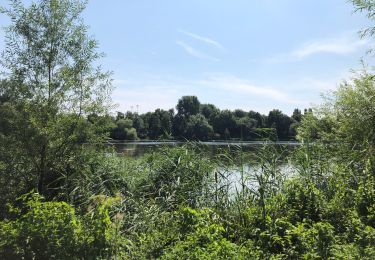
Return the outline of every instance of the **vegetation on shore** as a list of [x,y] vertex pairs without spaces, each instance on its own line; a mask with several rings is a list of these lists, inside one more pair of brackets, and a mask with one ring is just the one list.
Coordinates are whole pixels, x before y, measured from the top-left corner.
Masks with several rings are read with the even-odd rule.
[[[176,106],[177,114],[173,108],[167,111],[160,109],[142,114],[129,111],[125,113],[118,112],[116,117],[111,117],[107,116],[101,120],[108,120],[108,130],[112,139],[117,140],[129,140],[146,139],[157,140],[168,139],[187,140],[191,141],[200,140],[206,141],[211,140],[244,140],[248,141],[261,140],[295,140],[296,134],[296,130],[301,121],[302,116],[313,111],[306,108],[303,114],[296,108],[291,116],[286,115],[277,109],[271,110],[267,116],[254,111],[247,112],[239,109],[233,111],[227,110],[221,110],[212,104],[201,104],[196,96],[183,96],[178,102]],[[88,120],[99,117],[91,115]]]
[[[353,80],[343,83],[326,103],[303,116],[297,131],[297,138],[304,141],[304,145],[286,153],[285,149],[269,145],[257,148],[249,158],[240,150],[234,154],[219,154],[211,158],[193,144],[172,148],[162,148],[139,159],[120,157],[110,148],[100,145],[108,136],[108,99],[111,88],[110,74],[92,66],[99,57],[96,42],[88,36],[80,18],[86,2],[66,0],[41,0],[26,7],[19,1],[12,0],[10,9],[2,10],[13,19],[7,30],[6,49],[1,61],[7,76],[1,83],[0,94],[0,258],[5,259],[279,259],[372,259],[375,253],[375,78],[371,72],[363,71],[353,76]],[[200,112],[188,117],[180,130],[187,131],[189,122],[208,120],[201,105],[197,108]],[[371,1],[360,0],[352,2],[361,10],[368,12],[371,19],[375,6]],[[179,101],[184,102],[195,98],[187,97]],[[288,171],[282,170],[285,164],[289,165]]]

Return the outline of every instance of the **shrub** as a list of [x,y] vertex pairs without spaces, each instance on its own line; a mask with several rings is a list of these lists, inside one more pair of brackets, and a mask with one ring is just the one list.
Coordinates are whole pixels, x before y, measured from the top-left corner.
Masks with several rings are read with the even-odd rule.
[[[6,220],[1,222],[0,241],[0,254],[3,259],[25,258],[28,259],[44,259],[53,258],[68,259],[78,255],[83,242],[85,240],[81,222],[75,214],[74,208],[64,202],[42,202],[41,197],[37,194],[31,194],[22,198],[25,200],[24,209],[14,208],[11,211],[20,215],[16,220],[12,221]],[[25,214],[21,214],[23,210],[27,210]]]
[[21,198],[22,202],[22,206],[17,208],[11,207],[12,214],[16,216],[16,220],[5,220],[0,223],[0,258],[7,259],[67,259],[98,258],[96,257],[108,258],[114,256],[123,256],[124,254],[127,241],[119,235],[116,222],[112,221],[109,214],[109,210],[111,206],[117,199],[101,197],[94,206],[91,212],[83,217],[79,217],[75,212],[73,207],[65,202],[44,202],[42,197],[37,194],[27,194]]

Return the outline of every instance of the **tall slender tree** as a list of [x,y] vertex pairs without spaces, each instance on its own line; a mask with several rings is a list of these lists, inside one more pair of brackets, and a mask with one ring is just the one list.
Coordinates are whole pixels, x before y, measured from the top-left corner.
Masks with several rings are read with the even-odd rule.
[[97,41],[88,36],[87,27],[82,21],[81,14],[86,5],[86,1],[76,0],[44,0],[34,1],[27,5],[18,0],[11,0],[8,8],[1,7],[1,12],[7,15],[11,20],[10,25],[5,28],[5,49],[2,54],[1,65],[10,84],[4,84],[3,93],[12,93],[12,99],[1,103],[1,109],[5,111],[3,119],[13,130],[0,133],[1,146],[13,141],[12,149],[0,149],[1,159],[10,158],[9,154],[14,154],[18,159],[0,162],[6,166],[1,168],[2,176],[10,179],[16,176],[27,176],[25,186],[30,188],[35,186],[40,193],[48,193],[47,190],[56,190],[56,185],[63,179],[67,179],[72,170],[74,159],[78,157],[82,148],[80,144],[94,140],[94,131],[89,130],[91,126],[84,118],[90,114],[104,114],[110,106],[110,95],[112,88],[110,74],[93,65],[102,55],[97,50],[98,45]]

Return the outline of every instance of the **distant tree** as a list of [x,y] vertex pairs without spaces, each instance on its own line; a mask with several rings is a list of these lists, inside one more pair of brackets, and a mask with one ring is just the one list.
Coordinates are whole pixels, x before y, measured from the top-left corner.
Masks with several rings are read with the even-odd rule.
[[215,118],[213,124],[214,132],[220,134],[221,138],[226,138],[228,137],[228,133],[232,133],[234,130],[236,126],[236,122],[232,112],[228,110],[222,110]]
[[117,113],[116,120],[117,121],[121,119],[124,119],[125,118],[125,114],[121,112],[118,111]]
[[109,135],[117,126],[115,122],[115,119],[109,115],[99,115],[95,113],[94,113],[87,115],[87,121],[90,123],[94,126],[91,130],[95,131],[95,134],[99,136],[103,136],[108,137]]
[[253,133],[256,127],[257,123],[257,122],[255,119],[251,118],[244,116],[246,117],[238,118],[236,121],[237,128],[239,128],[240,129],[236,131],[238,132],[239,131],[240,133],[238,137],[242,139],[240,140],[249,140],[253,138]]
[[161,136],[164,138],[168,138],[171,136],[172,128],[173,114],[171,114],[171,111],[160,110],[160,109],[154,112],[157,113],[158,113],[160,119],[161,129]]
[[297,109],[294,109],[292,116],[293,119],[297,122],[301,122],[302,118],[302,115],[301,110],[300,110],[296,108]]
[[161,131],[161,121],[158,113],[152,113],[150,118],[149,121],[149,133],[148,133],[150,138],[153,139],[158,139],[162,132]]
[[200,114],[190,116],[187,122],[186,130],[184,135],[187,139],[196,140],[200,140],[205,141],[211,139],[213,135],[213,130],[212,126],[208,123],[207,119],[202,115]]
[[115,127],[112,131],[111,137],[117,140],[133,140],[137,139],[136,129],[134,128],[133,127],[133,121],[129,119],[125,118],[126,119],[121,119],[117,121],[116,122],[116,129]]
[[263,115],[262,115],[258,112],[253,111],[249,111],[248,114],[249,118],[255,119],[257,122],[257,123],[256,127],[263,128],[261,127],[266,127],[266,117]]
[[157,109],[153,112],[149,112],[143,115],[141,115],[141,117],[143,121],[143,128],[142,132],[147,132],[146,137],[148,137],[152,139],[169,138],[171,137],[172,128],[173,114],[173,110],[171,111],[166,111],[161,109]]
[[180,116],[187,117],[189,116],[198,114],[200,109],[200,103],[197,97],[195,96],[183,96],[178,102],[177,107],[176,105],[177,111],[177,112]]
[[133,121],[133,125],[137,132],[139,137],[143,139],[147,138],[148,131],[144,121],[143,118],[143,117],[137,115],[134,119]]
[[269,128],[275,128],[279,139],[286,139],[289,137],[289,133],[290,125],[292,122],[289,116],[288,116],[284,114],[279,110],[275,109],[269,112],[267,124]]
[[125,131],[126,140],[133,140],[133,141],[138,139],[137,133],[135,128],[127,128]]
[[247,116],[247,112],[244,111],[240,109],[236,109],[233,114],[234,114],[234,116],[238,118],[242,118]]
[[178,138],[180,138],[184,136],[187,125],[187,122],[190,116],[198,114],[200,110],[200,103],[197,97],[195,96],[183,96],[181,99],[180,98],[176,107],[177,111],[177,113],[173,120],[173,135]]
[[131,111],[127,111],[125,115],[125,117],[129,119],[134,120],[134,118],[135,118],[137,114]]
[[215,105],[211,104],[201,104],[200,107],[200,112],[208,121],[212,126],[214,119],[220,112],[220,111]]

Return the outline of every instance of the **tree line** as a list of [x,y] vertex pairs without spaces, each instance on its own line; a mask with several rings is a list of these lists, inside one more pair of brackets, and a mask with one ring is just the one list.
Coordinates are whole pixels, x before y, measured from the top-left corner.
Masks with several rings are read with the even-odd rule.
[[[303,116],[312,110],[305,109],[303,115],[300,109],[294,109],[293,114],[289,116],[276,109],[272,110],[266,115],[251,110],[249,112],[239,109],[233,111],[227,110],[221,110],[212,104],[202,104],[196,96],[184,96],[178,100],[176,107],[176,112],[172,109],[167,110],[157,109],[153,112],[149,112],[140,114],[129,111],[125,113],[117,112],[117,116],[106,118],[111,121],[110,126],[110,137],[116,140],[126,140],[149,139],[153,140],[166,139],[189,140],[200,140],[204,141],[213,140],[242,140],[246,141],[261,140],[295,140],[296,134],[296,130],[301,121]],[[93,116],[88,118],[93,122]]]

